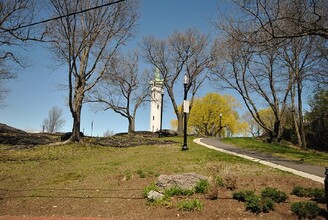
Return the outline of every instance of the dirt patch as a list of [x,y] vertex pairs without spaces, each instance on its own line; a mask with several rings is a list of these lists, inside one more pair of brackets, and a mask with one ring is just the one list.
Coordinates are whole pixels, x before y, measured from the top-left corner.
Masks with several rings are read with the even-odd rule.
[[[149,205],[146,200],[142,196],[142,189],[155,179],[153,178],[134,178],[128,181],[120,182],[120,184],[107,189],[41,189],[37,191],[33,190],[34,195],[26,196],[26,190],[21,190],[5,191],[1,190],[0,212],[4,215],[11,216],[27,216],[31,217],[35,216],[58,217],[90,217],[120,219],[226,219],[297,219],[290,210],[290,206],[292,202],[308,200],[289,195],[289,198],[287,202],[275,205],[275,210],[268,213],[261,213],[257,215],[247,211],[246,212],[244,203],[232,199],[232,191],[221,189],[217,200],[209,200],[203,195],[197,195],[186,197],[173,197],[170,202],[173,205],[163,206]],[[317,187],[321,185],[309,181],[298,177],[288,179],[275,177],[275,181],[270,181],[268,175],[254,179],[238,179],[237,189],[262,189],[267,185],[276,186],[285,191],[290,192],[292,185],[299,185]],[[174,206],[182,200],[198,198],[204,205],[203,211],[195,211],[191,212],[179,210]],[[322,216],[315,219],[324,219]],[[320,206],[325,207],[322,203]]]

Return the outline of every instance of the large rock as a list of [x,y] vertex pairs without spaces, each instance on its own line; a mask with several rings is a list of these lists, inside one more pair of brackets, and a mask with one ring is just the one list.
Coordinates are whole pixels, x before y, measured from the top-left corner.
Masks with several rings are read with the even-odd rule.
[[170,188],[175,186],[184,189],[188,189],[190,190],[194,188],[199,181],[203,179],[207,179],[207,177],[193,173],[183,173],[185,174],[167,175],[163,175],[163,174],[158,177],[158,181],[156,185],[161,188],[164,189]]

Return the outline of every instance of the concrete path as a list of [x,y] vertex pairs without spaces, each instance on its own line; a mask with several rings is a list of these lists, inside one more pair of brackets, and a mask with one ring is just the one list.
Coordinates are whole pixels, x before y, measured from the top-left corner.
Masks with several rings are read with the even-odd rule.
[[226,144],[220,141],[219,138],[205,138],[203,139],[195,139],[194,142],[209,148],[222,152],[230,154],[244,158],[265,165],[282,170],[293,173],[300,176],[322,183],[324,183],[325,171],[325,167],[318,166],[306,164],[299,161],[295,161],[277,157],[263,153],[256,152],[239,148],[232,145]]

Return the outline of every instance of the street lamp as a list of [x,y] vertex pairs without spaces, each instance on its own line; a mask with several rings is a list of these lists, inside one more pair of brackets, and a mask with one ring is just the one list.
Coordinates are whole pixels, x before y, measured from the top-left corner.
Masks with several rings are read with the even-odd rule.
[[183,152],[185,150],[188,150],[187,141],[187,114],[189,111],[189,107],[187,99],[187,87],[189,83],[189,79],[186,73],[184,76],[184,83],[183,81],[184,89],[184,105],[183,103],[184,109],[183,108],[184,112],[184,142],[182,148]]
[[221,137],[222,123],[222,113],[219,114],[220,118],[220,124],[219,137]]
[[162,128],[163,114],[163,103],[164,91],[164,87],[161,87],[160,93],[161,95],[161,113],[160,128],[160,132],[159,136],[161,137],[163,135],[162,132]]

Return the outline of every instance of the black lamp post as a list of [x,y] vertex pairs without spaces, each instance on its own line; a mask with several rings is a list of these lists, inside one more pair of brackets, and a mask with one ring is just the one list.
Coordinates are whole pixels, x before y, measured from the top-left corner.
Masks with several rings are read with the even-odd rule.
[[164,92],[164,88],[162,87],[160,91],[161,95],[161,113],[160,128],[160,135],[158,136],[162,137],[163,136],[162,129],[163,114],[163,102]]
[[328,212],[328,167],[326,167],[325,176],[324,182],[325,188],[325,194],[326,200],[327,210]]
[[183,108],[184,112],[184,142],[182,148],[183,152],[184,150],[188,150],[187,141],[187,114],[189,106],[189,104],[187,107],[187,87],[189,83],[189,79],[187,75],[188,74],[185,74],[184,79],[183,86],[184,84],[184,110]]
[[220,126],[219,137],[221,137],[222,123],[222,113],[219,114],[220,118]]

